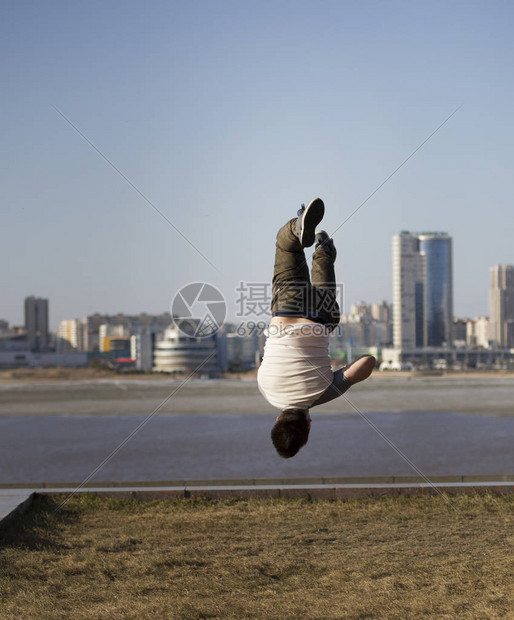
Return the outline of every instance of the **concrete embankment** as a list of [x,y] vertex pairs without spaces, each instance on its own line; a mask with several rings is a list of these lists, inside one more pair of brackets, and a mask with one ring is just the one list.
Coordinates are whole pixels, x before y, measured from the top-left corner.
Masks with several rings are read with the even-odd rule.
[[235,498],[242,499],[255,498],[270,499],[302,498],[312,500],[326,500],[387,497],[385,496],[444,495],[450,499],[453,494],[491,493],[504,495],[514,493],[514,475],[483,476],[441,476],[432,479],[416,476],[351,477],[279,479],[183,480],[155,482],[115,483],[98,486],[93,483],[85,484],[69,484],[43,483],[31,484],[15,489],[4,483],[0,489],[0,523],[4,523],[26,511],[36,496],[55,495],[71,496],[87,494],[140,501],[201,498],[214,500]]

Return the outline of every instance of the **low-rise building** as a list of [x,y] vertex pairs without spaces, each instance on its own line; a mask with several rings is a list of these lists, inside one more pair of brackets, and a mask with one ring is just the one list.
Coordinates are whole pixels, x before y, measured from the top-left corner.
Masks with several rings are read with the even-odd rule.
[[34,352],[26,349],[17,351],[13,350],[9,351],[5,350],[0,350],[0,368],[26,368],[49,367],[55,367],[59,366],[66,367],[86,367],[89,362],[87,352],[56,353],[54,352]]
[[179,373],[190,373],[210,375],[218,373],[220,369],[218,358],[218,350],[216,336],[214,335],[202,338],[197,338],[186,335],[176,327],[171,327],[164,331],[164,338],[156,343],[154,354],[154,371],[158,372]]

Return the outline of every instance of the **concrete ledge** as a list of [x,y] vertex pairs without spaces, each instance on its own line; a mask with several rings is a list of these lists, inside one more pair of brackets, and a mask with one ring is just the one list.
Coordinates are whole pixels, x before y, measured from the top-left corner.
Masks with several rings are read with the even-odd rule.
[[300,498],[312,500],[326,500],[445,494],[449,495],[462,494],[491,493],[499,495],[514,494],[514,475],[493,476],[442,476],[429,482],[419,477],[332,478],[275,479],[183,481],[170,483],[155,482],[90,484],[77,489],[81,485],[61,484],[47,484],[32,485],[28,488],[0,488],[0,523],[4,523],[27,510],[35,497],[61,494],[80,495],[88,494],[106,497],[144,501],[179,499],[242,499],[259,498],[263,499]]
[[187,479],[155,481],[91,482],[84,484],[78,481],[66,482],[46,482],[0,483],[0,489],[34,489],[67,489],[80,487],[84,489],[97,488],[122,488],[191,487],[261,486],[292,485],[298,486],[358,484],[368,486],[379,484],[427,483],[427,478],[432,484],[451,483],[514,482],[514,474],[490,474],[488,475],[436,475],[423,478],[419,476],[402,476],[322,477],[282,478],[252,478],[230,479]]
[[434,495],[444,493],[448,495],[466,493],[471,494],[482,493],[491,493],[502,495],[514,493],[514,481],[501,481],[485,482],[470,483],[455,482],[413,483],[340,484],[332,485],[328,484],[308,485],[299,484],[269,485],[199,485],[168,487],[163,486],[123,488],[109,487],[99,487],[83,488],[76,492],[74,488],[57,488],[39,489],[35,495],[72,494],[76,495],[91,494],[106,497],[133,499],[140,501],[147,501],[169,499],[227,499],[236,498],[240,499],[259,498],[303,498],[313,500],[324,500],[366,498],[376,498],[390,496]]
[[26,511],[31,505],[35,495],[32,491],[14,490],[2,490],[0,493],[0,524],[4,524],[16,516]]

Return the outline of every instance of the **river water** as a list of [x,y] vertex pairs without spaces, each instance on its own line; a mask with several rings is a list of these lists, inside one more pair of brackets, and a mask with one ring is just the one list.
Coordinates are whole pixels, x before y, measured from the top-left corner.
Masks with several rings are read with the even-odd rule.
[[[480,390],[462,384],[405,384],[405,399],[399,384],[376,383],[353,393],[350,403],[340,400],[311,411],[313,420],[309,442],[294,459],[282,460],[276,454],[268,437],[276,412],[261,399],[253,382],[195,382],[181,388],[179,382],[126,381],[80,384],[0,385],[0,483],[81,482],[103,463],[91,480],[98,482],[127,481],[157,481],[228,478],[414,475],[473,475],[514,473],[513,439],[514,435],[514,417],[511,412],[513,382],[498,383],[491,403],[490,382],[485,383]],[[445,391],[454,411],[441,410]],[[392,411],[375,410],[377,403],[390,403]],[[482,399],[491,405],[481,411],[475,410]],[[419,407],[399,410],[399,406],[415,402]],[[425,408],[430,402],[435,403],[436,411]],[[468,400],[461,395],[471,393]]]

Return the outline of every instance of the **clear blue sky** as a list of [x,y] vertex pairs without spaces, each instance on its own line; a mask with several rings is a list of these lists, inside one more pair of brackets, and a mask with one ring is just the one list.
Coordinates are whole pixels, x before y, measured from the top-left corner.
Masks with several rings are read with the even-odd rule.
[[[514,263],[512,188],[514,131],[513,36],[514,5],[506,2],[369,2],[274,0],[43,2],[4,0],[0,6],[1,121],[2,125],[0,317],[21,325],[24,296],[33,294],[50,298],[51,323],[96,312],[163,312],[178,289],[191,281],[207,281],[219,287],[231,303],[239,281],[264,282],[271,278],[275,231],[304,202],[321,195],[327,206],[324,228],[332,232],[459,104],[464,106],[336,235],[338,279],[346,284],[346,309],[352,302],[392,299],[391,236],[403,229],[448,231],[454,239],[454,314],[470,316],[488,313],[488,269],[495,263]],[[211,268],[63,119],[52,106],[61,110],[220,271]]]

